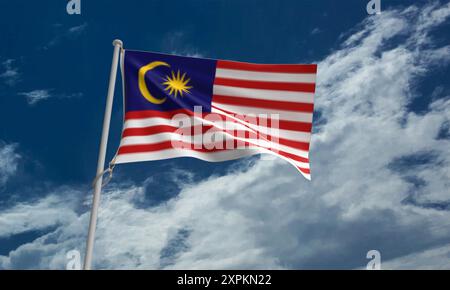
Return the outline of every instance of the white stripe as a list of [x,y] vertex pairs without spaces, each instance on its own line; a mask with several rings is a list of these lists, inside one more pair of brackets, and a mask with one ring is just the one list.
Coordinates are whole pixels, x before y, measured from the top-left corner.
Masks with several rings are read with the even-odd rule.
[[212,162],[223,162],[221,161],[231,160],[260,153],[258,149],[235,150],[215,152],[200,152],[191,150],[175,149],[167,149],[158,151],[141,153],[121,154],[116,157],[115,164],[116,164],[145,161],[159,160],[171,158],[184,157],[192,157]]
[[[219,162],[237,159],[240,158],[257,154],[266,153],[277,156],[287,161],[293,165],[302,168],[304,168],[305,163],[301,163],[279,155],[271,151],[261,148],[248,148],[246,149],[231,150],[215,152],[200,152],[187,149],[169,149],[151,152],[140,153],[118,154],[115,160],[115,164],[119,164],[136,162],[160,160],[172,158],[185,157],[192,157],[211,162]],[[307,168],[309,169],[309,164],[307,164]],[[303,173],[299,170],[302,174],[306,177]]]
[[287,73],[261,72],[252,71],[244,70],[226,69],[222,68],[216,68],[216,77],[235,79],[250,80],[259,81],[282,82],[308,83],[315,83],[316,79],[316,74]]
[[189,116],[183,117],[185,118],[167,119],[158,117],[141,119],[130,119],[125,121],[123,129],[140,128],[162,125],[172,126],[176,128],[186,128],[195,125],[212,125],[217,128],[223,130],[241,130],[249,132],[257,132],[261,134],[277,136],[283,139],[287,139],[300,142],[305,142],[309,143],[311,138],[311,134],[307,132],[302,132],[266,127],[237,120],[235,121],[240,121],[241,123],[231,121],[229,122],[212,122],[200,118],[196,118],[197,122],[194,123],[194,117]]
[[151,144],[159,143],[169,141],[174,142],[181,141],[192,144],[199,144],[214,145],[209,142],[212,138],[213,135],[215,142],[231,140],[237,140],[246,141],[255,145],[270,148],[276,151],[278,150],[293,154],[304,158],[308,158],[309,154],[308,152],[272,142],[266,140],[243,138],[230,135],[223,132],[207,133],[203,135],[194,136],[188,135],[183,135],[176,133],[171,133],[162,133],[144,136],[130,136],[122,138],[120,145],[121,146]]
[[308,113],[288,111],[284,111],[276,109],[270,109],[249,107],[232,105],[221,104],[212,102],[212,107],[213,105],[212,112],[215,113],[224,113],[220,109],[231,112],[235,114],[240,114],[244,115],[249,114],[266,114],[270,116],[272,114],[278,114],[280,120],[285,120],[301,122],[312,123],[313,115],[312,113]]
[[164,125],[176,127],[183,126],[185,126],[185,124],[193,124],[193,117],[186,115],[186,117],[181,118],[173,118],[169,119],[160,117],[154,117],[139,119],[130,119],[126,120],[123,126],[124,129],[131,128],[142,128],[154,126]]
[[299,171],[307,180],[311,181],[311,175],[310,174],[306,174],[302,172],[299,170]]
[[233,97],[242,97],[246,98],[259,99],[281,101],[295,102],[304,103],[313,103],[314,97],[314,93],[273,90],[256,89],[236,87],[219,85],[213,85],[213,95],[219,95]]

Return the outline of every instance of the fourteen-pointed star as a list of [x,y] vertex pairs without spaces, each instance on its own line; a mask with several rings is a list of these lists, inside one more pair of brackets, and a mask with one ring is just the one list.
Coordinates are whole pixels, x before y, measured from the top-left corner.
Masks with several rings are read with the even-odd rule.
[[171,77],[166,75],[165,82],[162,84],[166,86],[165,90],[168,91],[170,95],[174,95],[175,99],[178,95],[183,96],[183,93],[189,93],[192,86],[188,86],[190,79],[186,77],[186,73],[183,73],[183,75],[181,75],[179,69],[176,75],[172,70]]

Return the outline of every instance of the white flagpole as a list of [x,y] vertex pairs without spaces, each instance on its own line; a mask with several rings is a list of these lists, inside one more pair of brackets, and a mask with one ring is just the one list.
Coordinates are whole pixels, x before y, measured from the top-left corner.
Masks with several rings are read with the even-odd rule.
[[104,167],[110,124],[113,101],[119,57],[120,52],[123,45],[122,41],[117,39],[113,41],[114,50],[110,75],[109,85],[103,124],[100,148],[99,152],[97,170],[96,181],[94,187],[94,192],[90,220],[89,229],[86,246],[86,251],[83,270],[90,270],[91,268],[94,243],[98,211],[103,179]]

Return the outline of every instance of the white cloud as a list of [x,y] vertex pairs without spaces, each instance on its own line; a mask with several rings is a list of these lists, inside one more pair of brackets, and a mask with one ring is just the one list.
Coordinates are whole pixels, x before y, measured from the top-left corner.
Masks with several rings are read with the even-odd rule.
[[71,27],[62,31],[61,30],[62,25],[55,25],[55,29],[59,30],[55,35],[43,48],[44,50],[48,50],[48,49],[57,45],[62,41],[68,39],[72,39],[77,37],[83,33],[87,29],[88,25],[87,23],[83,23],[83,24],[76,26]]
[[18,163],[20,156],[16,151],[16,144],[6,144],[0,141],[0,187],[6,184],[10,177],[12,177],[16,172],[18,167]]
[[411,270],[421,268],[419,269],[434,270],[449,270],[450,245],[446,245],[441,247],[430,249],[422,252],[416,253],[403,257],[389,261],[384,264],[382,261],[383,269],[409,269]]
[[46,100],[52,97],[51,93],[50,95],[50,90],[32,90],[34,91],[18,93],[20,94],[19,95],[23,96],[26,98],[27,102],[29,105],[33,105],[44,100]]
[[[450,268],[450,262],[435,257],[448,253],[447,247],[450,241],[450,189],[450,139],[437,138],[442,127],[450,122],[450,98],[434,98],[426,112],[420,114],[409,111],[408,106],[418,95],[413,84],[425,75],[435,64],[446,60],[445,47],[434,47],[430,33],[450,16],[450,4],[442,6],[432,4],[420,8],[412,7],[402,11],[385,11],[380,15],[369,17],[338,49],[320,62],[316,106],[321,118],[314,134],[311,153],[313,182],[307,182],[293,169],[282,161],[258,161],[248,164],[244,160],[240,169],[219,177],[215,176],[201,182],[184,184],[178,196],[155,206],[137,206],[146,198],[146,194],[157,195],[159,190],[151,187],[152,182],[145,182],[142,186],[119,184],[111,184],[102,197],[95,252],[95,266],[102,268],[220,268],[350,268],[365,267],[367,250],[378,249],[381,253],[383,264],[388,268]],[[66,202],[66,197],[78,195],[67,193],[67,189],[35,202],[20,204],[0,213],[0,219],[9,221],[2,232],[4,236],[36,228],[57,226],[45,235],[12,251],[8,256],[0,256],[0,268],[64,268],[66,252],[75,248],[83,250],[89,214],[75,202]],[[9,218],[21,215],[25,210],[30,213],[26,218]],[[48,215],[40,217],[45,209],[51,209]],[[59,209],[63,216],[58,216],[52,209]]]
[[14,59],[8,59],[4,61],[3,61],[1,65],[2,65],[2,69],[0,72],[0,79],[4,81],[6,85],[12,86],[16,84],[20,79],[20,76],[19,69],[14,65],[15,61]]
[[26,100],[29,105],[34,105],[45,100],[47,100],[51,98],[63,99],[78,98],[82,96],[83,95],[82,93],[62,94],[53,93],[53,89],[43,89],[41,90],[35,90],[28,92],[24,92],[18,94],[26,98]]
[[87,23],[83,23],[82,25],[72,27],[68,29],[68,33],[71,34],[78,34],[86,30],[88,25]]
[[76,191],[67,189],[64,197],[64,201],[56,192],[44,198],[32,203],[24,203],[18,204],[6,210],[2,211],[0,218],[0,238],[7,236],[25,232],[32,230],[40,230],[42,229],[71,221],[77,217],[73,207],[75,202],[74,197],[70,198],[69,194],[75,195],[75,194],[79,195]]
[[315,35],[320,33],[323,31],[319,28],[318,27],[314,28],[311,32],[311,35]]
[[187,39],[188,35],[186,32],[180,31],[174,31],[167,33],[164,37],[162,41],[162,49],[170,54],[179,55],[190,57],[203,57],[199,50],[188,43]]

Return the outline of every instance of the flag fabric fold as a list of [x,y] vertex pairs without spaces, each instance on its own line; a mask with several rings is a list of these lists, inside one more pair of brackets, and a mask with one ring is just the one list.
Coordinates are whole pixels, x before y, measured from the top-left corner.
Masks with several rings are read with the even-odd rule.
[[231,160],[256,154],[268,153],[282,158],[296,167],[306,179],[311,179],[309,155],[314,105],[314,98],[317,68],[316,64],[258,64],[177,56],[155,53],[125,50],[122,56],[122,72],[124,88],[124,108],[125,114],[121,141],[114,164],[184,157],[192,157],[212,162]]

